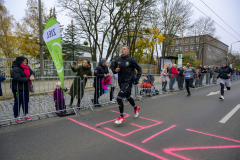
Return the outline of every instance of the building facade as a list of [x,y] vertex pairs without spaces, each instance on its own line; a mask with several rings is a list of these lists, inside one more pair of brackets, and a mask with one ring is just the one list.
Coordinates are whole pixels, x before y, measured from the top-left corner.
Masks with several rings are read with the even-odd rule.
[[227,57],[228,49],[228,45],[225,44],[217,39],[212,37],[213,36],[206,35],[202,35],[204,36],[196,36],[182,37],[184,38],[178,37],[174,38],[174,40],[173,45],[172,45],[168,48],[170,51],[170,55],[172,55],[176,56],[179,54],[194,53],[194,57],[192,58],[197,58],[201,60],[203,65],[216,66],[220,66],[222,62],[222,61],[226,61]]

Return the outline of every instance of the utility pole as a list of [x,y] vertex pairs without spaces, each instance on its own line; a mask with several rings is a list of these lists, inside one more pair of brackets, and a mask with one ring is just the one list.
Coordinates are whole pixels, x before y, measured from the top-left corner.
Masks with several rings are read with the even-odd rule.
[[40,76],[43,77],[44,75],[43,56],[43,39],[42,35],[43,37],[42,32],[42,19],[41,4],[41,0],[38,0],[39,12],[39,37],[40,45],[39,43],[40,47]]

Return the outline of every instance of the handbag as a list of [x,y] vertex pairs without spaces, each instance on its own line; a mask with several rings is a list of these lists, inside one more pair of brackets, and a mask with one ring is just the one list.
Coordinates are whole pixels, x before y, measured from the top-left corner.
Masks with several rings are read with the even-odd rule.
[[33,85],[30,85],[30,92],[33,93],[34,93],[34,89]]

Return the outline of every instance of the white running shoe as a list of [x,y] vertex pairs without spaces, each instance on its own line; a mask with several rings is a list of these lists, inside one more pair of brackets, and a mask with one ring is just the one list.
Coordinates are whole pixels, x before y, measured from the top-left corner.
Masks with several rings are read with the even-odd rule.
[[224,100],[224,97],[222,96],[218,98]]
[[108,102],[111,104],[115,104],[116,102],[112,100],[113,101]]
[[120,124],[124,121],[125,121],[124,115],[122,118],[121,114],[115,122],[116,124]]

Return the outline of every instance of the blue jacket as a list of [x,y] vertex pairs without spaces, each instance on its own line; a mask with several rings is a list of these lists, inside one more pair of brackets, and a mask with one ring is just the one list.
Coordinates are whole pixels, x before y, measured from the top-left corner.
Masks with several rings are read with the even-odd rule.
[[2,75],[0,75],[0,96],[2,96],[2,93],[1,82],[5,80],[6,78]]

